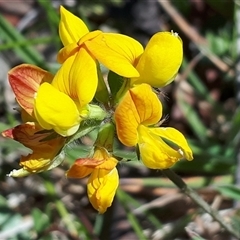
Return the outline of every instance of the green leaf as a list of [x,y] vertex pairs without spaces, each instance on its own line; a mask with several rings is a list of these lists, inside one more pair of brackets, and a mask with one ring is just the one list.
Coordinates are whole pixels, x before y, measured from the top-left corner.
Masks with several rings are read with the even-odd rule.
[[50,222],[49,217],[44,213],[40,210],[36,208],[34,208],[32,212],[32,216],[34,221],[34,229],[35,229],[37,233],[41,233],[42,232],[49,226]]
[[234,185],[225,185],[221,186],[216,186],[215,189],[219,191],[222,195],[230,198],[234,200],[240,200],[240,188]]
[[108,76],[108,82],[110,89],[113,100],[114,98],[115,97],[117,93],[120,89],[124,81],[124,78],[111,71],[109,71]]
[[95,94],[95,98],[100,102],[103,103],[107,103],[109,100],[109,92],[108,90],[104,79],[103,76],[99,63],[97,65],[98,82],[97,90]]

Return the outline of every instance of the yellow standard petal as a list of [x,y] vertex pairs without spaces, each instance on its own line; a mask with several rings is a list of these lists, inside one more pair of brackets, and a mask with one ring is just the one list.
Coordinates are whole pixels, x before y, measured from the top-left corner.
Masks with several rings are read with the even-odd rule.
[[135,84],[143,83],[147,83],[154,87],[162,87],[168,84],[173,81],[178,71],[182,61],[183,55],[182,42],[180,37],[176,33],[164,32],[159,32],[152,37],[146,47],[144,52],[140,58],[136,68],[140,74],[140,77],[132,79],[132,83]]
[[147,84],[142,84],[128,90],[120,102],[116,109],[115,114],[115,118],[117,133],[119,139],[124,145],[129,146],[134,146],[137,144],[138,134],[137,129],[139,124],[150,125],[156,124],[160,119],[162,115],[162,107],[161,103],[154,92],[152,91],[151,87]]
[[111,206],[114,197],[118,186],[119,184],[119,179],[118,172],[116,168],[115,168],[111,170],[99,169],[95,169],[92,173],[88,181],[87,188],[87,189],[89,200],[95,209],[100,213],[104,213],[109,206]]
[[178,149],[177,149],[182,156],[182,158],[184,158],[188,160],[192,160],[193,158],[193,156],[192,151],[188,144],[186,139],[185,138],[182,133],[177,130],[173,128],[167,127],[169,128],[164,128],[160,127],[162,128],[155,128],[151,129],[151,132],[169,141],[178,147]]
[[70,97],[63,93],[59,91],[51,85],[47,83],[43,83],[40,87],[37,93],[35,100],[34,113],[36,118],[41,126],[45,129],[54,129],[58,133],[63,136],[69,136],[75,133],[78,129],[81,119],[80,119],[78,110],[75,103]]
[[60,15],[59,34],[61,40],[64,46],[65,46],[74,42],[78,42],[79,39],[89,32],[88,28],[82,20],[74,15],[63,7],[62,5],[60,8]]
[[140,123],[144,125],[151,125],[155,124],[161,119],[162,115],[162,105],[156,94],[153,92],[151,86],[147,84],[142,84],[132,88],[129,90],[131,97],[131,99],[134,103],[134,105],[138,113],[140,119]]
[[112,71],[117,73],[118,75],[123,76],[127,78],[138,77],[139,74],[135,67],[137,61],[139,57],[143,52],[143,48],[141,44],[134,39],[127,36],[121,34],[111,33],[103,33],[98,35],[94,38],[89,41],[85,41],[84,43],[87,48],[95,58],[105,66]]
[[71,56],[65,61],[60,69],[57,73],[52,82],[52,85],[61,91],[65,93],[70,96],[73,100],[79,103],[80,107],[82,107],[89,103],[93,98],[96,92],[98,80],[97,69],[95,60],[93,58],[87,51],[84,47],[81,47],[78,52]]
[[172,167],[178,160],[182,158],[182,154],[172,148],[165,143],[159,136],[152,133],[150,128],[140,125],[138,129],[139,133],[139,137],[138,144],[142,161],[146,167],[153,169],[164,169]]
[[137,144],[138,134],[137,129],[140,122],[140,119],[136,108],[131,96],[130,91],[127,91],[123,98],[117,107],[115,111],[114,118],[115,118],[117,135],[119,140],[125,145],[131,147],[129,146],[134,146]]

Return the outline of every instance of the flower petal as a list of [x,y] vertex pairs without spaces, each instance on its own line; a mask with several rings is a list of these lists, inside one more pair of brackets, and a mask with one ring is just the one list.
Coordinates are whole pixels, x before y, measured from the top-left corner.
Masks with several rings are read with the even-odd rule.
[[178,160],[182,158],[182,156],[180,153],[169,146],[157,135],[151,132],[151,129],[146,127],[140,124],[139,129],[139,139],[138,144],[142,161],[146,167],[153,169],[164,169],[169,168],[175,164]]
[[66,176],[69,178],[83,178],[87,176],[93,171],[96,166],[104,162],[104,160],[96,160],[92,158],[80,158],[82,159],[77,159],[71,167],[66,173]]
[[115,114],[115,118],[117,133],[119,139],[124,145],[129,146],[134,146],[137,144],[138,134],[137,129],[140,124],[149,125],[156,124],[160,119],[162,115],[162,107],[161,103],[154,92],[152,91],[151,87],[147,84],[141,84],[127,91],[127,92],[122,99],[116,109]]
[[20,165],[26,170],[30,173],[34,173],[43,171],[48,169],[48,167],[52,162],[57,154],[59,153],[60,149],[64,146],[65,138],[55,134],[54,136],[52,132],[42,132],[43,129],[36,123],[30,122],[23,124],[19,125],[12,129],[7,130],[2,133],[4,137],[9,137],[19,142],[33,151],[26,156],[22,156],[20,160]]
[[70,72],[70,79],[72,83],[71,89],[72,88],[76,87],[77,94],[79,102],[80,102],[80,106],[83,106],[89,103],[93,98],[96,92],[98,82],[98,78],[97,67],[95,59],[89,54],[85,48],[81,48],[76,56],[76,57]]
[[60,8],[60,13],[61,17],[59,27],[59,35],[62,42],[64,46],[65,46],[74,42],[78,42],[79,39],[89,32],[88,28],[82,20],[74,15],[63,7],[62,5]]
[[190,148],[185,138],[182,133],[177,130],[173,128],[167,127],[169,128],[164,128],[160,127],[162,128],[155,128],[151,130],[154,134],[158,135],[170,141],[175,144],[181,149],[182,153],[182,157],[186,158],[188,160],[192,160],[193,158],[192,150]]
[[79,102],[80,107],[84,106],[90,102],[93,98],[95,94],[97,87],[98,79],[96,62],[92,57],[86,50],[83,46],[78,52],[71,56],[65,61],[60,69],[55,76],[52,82],[52,85],[61,91],[65,93],[71,97],[74,101]]
[[111,157],[111,156],[105,148],[96,146],[94,150],[94,154],[92,158],[83,158],[77,159],[68,171],[67,170],[66,176],[72,178],[83,178],[90,174],[94,169],[102,169],[110,171],[111,170],[115,168],[118,162],[115,158]]
[[10,70],[8,74],[10,84],[14,93],[19,104],[28,114],[32,115],[34,103],[34,98],[37,91],[41,83],[46,82],[51,82],[53,78],[52,74],[36,66],[28,64],[22,64],[20,65],[15,67]]
[[81,120],[79,114],[77,107],[73,100],[65,94],[59,91],[51,85],[47,83],[43,83],[39,88],[37,96],[35,100],[34,113],[40,125],[45,129],[54,129],[58,133],[63,136],[69,136],[75,133],[78,129]]
[[133,84],[147,83],[154,87],[162,87],[168,84],[173,81],[178,71],[182,61],[183,55],[182,42],[180,38],[176,33],[164,32],[159,32],[152,37],[146,47],[144,52],[140,58],[136,68],[140,74],[139,78],[132,79]]
[[57,56],[57,60],[60,64],[64,63],[66,59],[73,55],[74,55],[78,52],[79,48],[79,45],[78,47],[77,43],[74,43],[70,44],[64,47],[59,51]]
[[[43,132],[43,130],[38,123],[32,122],[28,122],[23,124],[22,124],[15,127],[14,128],[3,131],[2,134],[5,137],[7,137],[15,140],[19,142],[25,146],[31,149],[36,148],[41,148],[42,145],[51,144],[52,138],[53,139],[57,140],[59,136],[55,134],[53,136],[53,132],[49,132],[47,131]],[[60,137],[59,141],[64,141],[64,138]],[[46,139],[51,139],[51,140],[45,141],[43,140]]]
[[111,206],[114,197],[116,192],[116,190],[119,184],[119,179],[118,172],[116,168],[115,168],[111,170],[112,171],[101,169],[95,169],[92,173],[88,181],[87,187],[88,195],[90,201],[94,208],[99,211],[100,214],[104,213],[109,206]]
[[138,114],[137,110],[131,96],[130,91],[128,91],[124,96],[123,98],[117,107],[115,111],[114,118],[115,118],[117,134],[118,138],[124,145],[129,146],[135,146],[137,143],[138,136],[137,129],[140,122],[140,118]]
[[56,155],[57,154],[56,150],[48,146],[44,146],[46,147],[41,148],[26,156],[22,156],[20,160],[20,164],[23,168],[29,172],[34,173],[36,173],[48,170],[48,166],[52,163],[52,161]]
[[105,66],[112,71],[116,73],[121,76],[128,78],[137,77],[140,75],[134,66],[136,63],[139,57],[143,52],[143,48],[141,44],[134,39],[127,36],[121,34],[111,33],[102,33],[97,36],[93,39],[89,41],[85,41],[84,43],[93,56]]
[[155,124],[161,119],[162,115],[162,105],[156,94],[153,92],[151,87],[147,84],[142,84],[132,88],[129,90],[131,97],[132,100],[138,113],[140,119],[140,123],[147,126],[147,125],[151,125]]

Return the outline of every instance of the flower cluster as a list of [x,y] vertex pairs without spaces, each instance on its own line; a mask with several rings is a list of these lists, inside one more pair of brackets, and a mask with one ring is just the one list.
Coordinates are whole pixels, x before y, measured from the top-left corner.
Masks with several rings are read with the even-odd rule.
[[[173,81],[178,71],[182,61],[182,42],[178,34],[171,32],[159,32],[152,37],[144,50],[140,43],[131,37],[116,33],[105,33],[99,30],[90,32],[83,21],[61,6],[60,11],[61,17],[59,27],[59,34],[63,47],[59,52],[57,57],[60,67],[55,75],[36,66],[25,64],[20,65],[10,70],[9,75],[9,81],[19,106],[23,123],[11,129],[5,130],[1,135],[16,140],[32,150],[30,154],[21,157],[20,164],[22,168],[12,171],[9,176],[18,177],[49,170],[59,165],[64,159],[65,146],[75,139],[81,137],[94,129],[98,129],[98,136],[88,157],[77,159],[66,173],[67,178],[83,178],[88,176],[87,191],[90,202],[97,211],[103,214],[111,204],[119,183],[117,167],[119,160],[114,156],[113,143],[116,136],[123,145],[136,148],[141,160],[146,167],[153,169],[165,169],[172,166],[181,159],[193,160],[192,152],[185,138],[178,130],[168,127],[161,127],[162,105],[152,87],[158,88],[163,87]],[[100,69],[101,64],[109,69],[108,78],[104,79]]]

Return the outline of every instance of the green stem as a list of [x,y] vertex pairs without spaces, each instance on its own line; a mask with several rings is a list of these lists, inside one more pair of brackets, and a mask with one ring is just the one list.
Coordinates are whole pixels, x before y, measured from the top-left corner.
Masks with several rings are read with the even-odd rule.
[[213,219],[217,221],[223,228],[238,239],[240,238],[240,234],[239,231],[237,231],[230,225],[224,222],[224,221],[217,211],[211,208],[196,192],[189,187],[187,185],[176,173],[169,169],[162,170],[162,172],[184,193],[189,197],[199,206],[207,212],[207,213],[211,215]]

